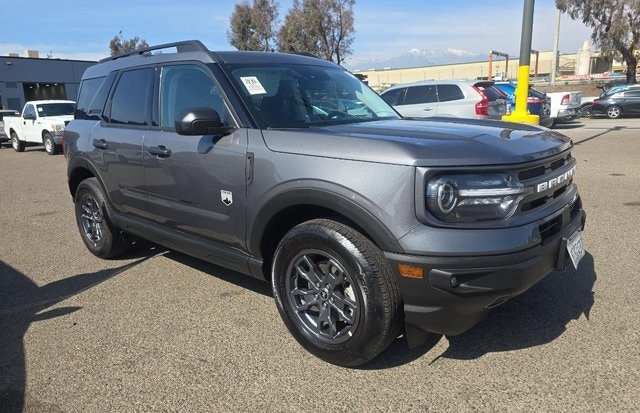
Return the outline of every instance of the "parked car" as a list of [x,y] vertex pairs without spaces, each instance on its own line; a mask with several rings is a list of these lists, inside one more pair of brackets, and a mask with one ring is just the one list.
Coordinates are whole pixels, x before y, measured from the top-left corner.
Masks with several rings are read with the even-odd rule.
[[14,110],[0,110],[0,145],[5,142],[9,141],[9,136],[5,133],[4,126],[4,119],[3,121],[4,116],[19,116],[19,112]]
[[618,84],[607,88],[603,88],[603,92],[598,96],[586,97],[582,97],[580,111],[580,116],[585,117],[591,117],[593,114],[591,110],[594,101],[600,98],[603,98],[608,95],[611,95],[617,92],[628,90],[640,89],[640,84]]
[[580,108],[582,97],[581,91],[571,91],[569,92],[547,92],[546,94],[550,99],[550,117],[552,121],[551,127],[559,123],[567,122],[576,118],[580,115]]
[[[530,114],[539,115],[539,124],[546,127],[552,126],[553,121],[550,117],[550,113],[551,99],[543,92],[537,90],[532,87],[529,87],[527,102],[527,109]],[[508,97],[508,103],[512,113],[515,109],[515,94],[517,83],[513,82],[495,82],[495,86],[504,92]]]
[[62,140],[62,134],[66,125],[73,119],[75,108],[75,102],[64,100],[38,100],[26,102],[21,114],[17,116],[4,116],[4,133],[10,138],[14,150],[22,153],[27,145],[43,145],[48,154],[55,155],[60,151]]
[[424,81],[408,84],[396,85],[383,92],[381,96],[386,102],[394,107],[402,116],[419,118],[437,116],[451,116],[464,118],[497,119],[508,113],[507,96],[490,81],[441,80],[436,81]]
[[[413,119],[400,117],[379,95],[339,65],[315,57],[278,53],[224,51],[211,53],[201,42],[191,41],[147,48],[104,60],[86,70],[80,84],[76,115],[63,133],[68,184],[80,236],[89,252],[101,258],[114,258],[131,246],[130,234],[269,282],[283,323],[306,350],[329,362],[345,366],[357,366],[377,356],[403,333],[411,347],[424,343],[431,333],[456,335],[472,327],[492,309],[526,290],[553,271],[577,264],[584,255],[581,235],[586,217],[575,179],[577,164],[569,137],[528,125],[457,118]],[[203,320],[204,328],[215,328],[216,320]]]
[[625,116],[636,116],[640,115],[640,88],[636,87],[619,90],[614,90],[613,93],[608,93],[601,97],[593,101],[591,108],[592,115],[598,115],[603,114],[612,119],[616,119]]

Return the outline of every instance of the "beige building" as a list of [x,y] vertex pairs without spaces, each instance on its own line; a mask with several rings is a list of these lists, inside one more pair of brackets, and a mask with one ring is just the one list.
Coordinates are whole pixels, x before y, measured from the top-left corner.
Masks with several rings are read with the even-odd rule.
[[[460,79],[487,79],[489,72],[489,55],[486,61],[480,62],[407,68],[391,68],[364,70],[358,70],[353,73],[365,76],[368,83],[374,90],[381,91],[396,84],[415,82],[425,80]],[[516,58],[506,60],[504,57],[493,56],[491,75],[496,80],[516,79],[520,59]],[[532,54],[530,65],[530,73],[532,77],[544,78],[550,76],[553,51],[544,51],[537,54]],[[559,55],[558,76],[570,77],[577,76],[576,71],[580,62],[581,52],[573,54],[563,54]],[[588,58],[588,71],[579,75],[589,79],[590,74],[597,74],[610,71],[611,63],[600,58],[597,51]]]

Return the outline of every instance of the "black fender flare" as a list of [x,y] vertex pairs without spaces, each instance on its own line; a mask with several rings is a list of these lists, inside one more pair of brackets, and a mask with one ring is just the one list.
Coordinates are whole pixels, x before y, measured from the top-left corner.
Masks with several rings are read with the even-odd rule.
[[364,231],[378,247],[385,251],[402,253],[402,249],[396,238],[380,219],[373,214],[364,206],[354,200],[362,197],[357,196],[349,197],[343,194],[339,194],[326,188],[315,187],[308,187],[294,188],[283,191],[272,197],[260,207],[259,211],[249,223],[248,246],[251,253],[259,255],[263,238],[273,218],[280,212],[292,207],[301,206],[315,206],[323,208],[345,217]]

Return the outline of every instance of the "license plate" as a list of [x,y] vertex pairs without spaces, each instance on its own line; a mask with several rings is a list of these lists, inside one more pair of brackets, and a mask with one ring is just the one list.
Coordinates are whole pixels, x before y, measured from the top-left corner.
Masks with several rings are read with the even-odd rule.
[[584,257],[585,253],[584,246],[580,231],[576,231],[575,233],[571,235],[567,241],[567,250],[572,262],[575,269],[577,269],[579,261]]

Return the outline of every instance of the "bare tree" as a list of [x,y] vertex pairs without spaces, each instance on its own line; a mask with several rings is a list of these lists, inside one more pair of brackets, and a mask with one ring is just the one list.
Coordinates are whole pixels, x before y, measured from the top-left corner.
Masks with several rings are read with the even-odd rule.
[[276,43],[278,10],[279,4],[274,0],[254,0],[251,6],[247,0],[242,1],[244,2],[235,5],[234,11],[230,18],[230,29],[227,33],[229,43],[239,50],[253,50],[268,51],[272,50]]
[[556,0],[556,7],[567,14],[574,20],[580,19],[589,27],[593,29],[592,36],[593,41],[601,50],[603,54],[613,57],[621,57],[627,65],[627,83],[636,83],[636,72],[640,42],[640,0]]
[[353,9],[356,0],[301,0],[294,0],[292,7],[287,15],[279,33],[278,49],[282,51],[310,53],[331,61],[341,64],[347,56],[352,53],[351,47],[355,33]]
[[144,48],[149,47],[148,43],[143,39],[141,39],[137,36],[129,40],[125,40],[122,35],[122,31],[118,31],[120,32],[111,40],[109,44],[110,52],[111,56],[116,56],[125,53]]

